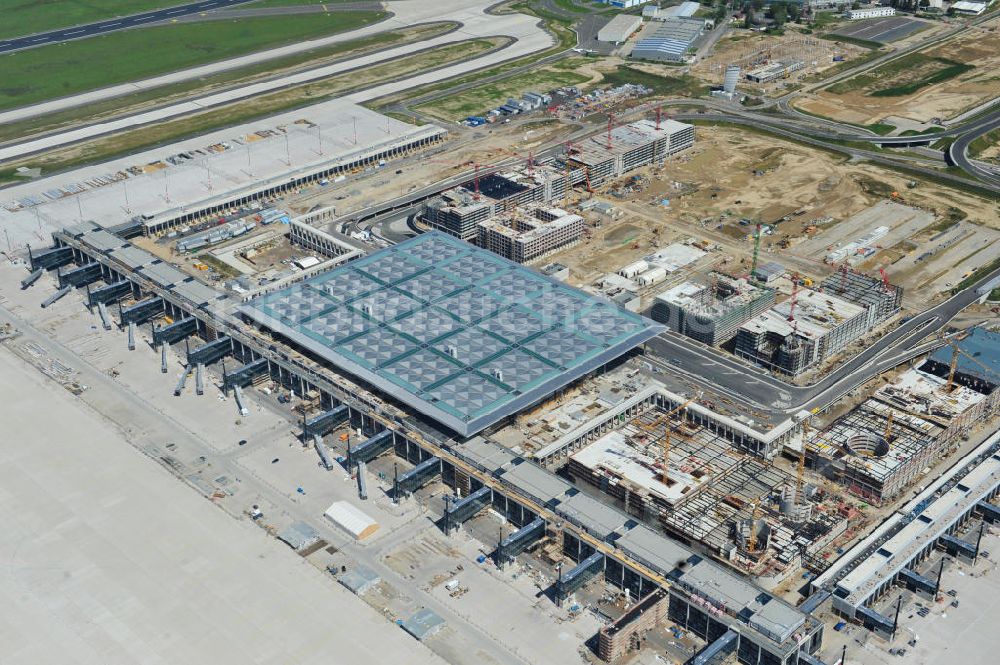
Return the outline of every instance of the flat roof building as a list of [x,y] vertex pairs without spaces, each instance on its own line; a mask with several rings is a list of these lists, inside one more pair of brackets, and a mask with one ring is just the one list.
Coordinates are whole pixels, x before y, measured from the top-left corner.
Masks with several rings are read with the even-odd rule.
[[775,303],[775,290],[755,285],[744,279],[740,279],[719,273],[711,273],[707,284],[689,281],[671,288],[657,295],[650,313],[653,319],[666,325],[672,330],[712,346],[724,343],[733,337],[744,322],[758,315]]
[[867,312],[867,327],[874,328],[900,311],[903,293],[902,287],[886,283],[880,279],[845,269],[821,281],[821,287],[825,292],[834,294],[843,299],[865,308]]
[[479,223],[521,205],[532,203],[547,203],[563,197],[566,189],[582,179],[582,174],[566,174],[547,164],[528,167],[510,168],[480,176],[477,183],[473,181],[446,191],[427,202],[422,212],[422,220],[436,229],[467,241],[475,241],[479,233]]
[[849,9],[844,12],[844,17],[850,20],[860,20],[895,16],[895,8],[887,6],[874,6],[855,9]]
[[567,156],[570,165],[587,172],[591,186],[596,186],[640,167],[658,162],[676,153],[693,146],[695,137],[694,126],[672,120],[662,120],[657,129],[657,123],[646,119],[612,128],[609,142],[607,134],[602,133],[591,136],[574,145]]
[[443,233],[431,231],[250,302],[239,309],[246,318],[321,357],[342,372],[346,372],[466,437],[531,405],[661,332],[662,326]]
[[671,16],[658,23],[650,30],[645,31],[642,37],[635,45],[630,56],[634,59],[657,61],[681,61],[697,39],[703,34],[705,27],[705,20],[678,16]]
[[746,79],[752,82],[760,84],[767,83],[783,78],[788,78],[791,73],[804,68],[805,64],[803,61],[795,60],[787,61],[775,61],[762,66],[747,72]]
[[530,263],[560,249],[577,244],[583,233],[583,218],[559,208],[536,204],[517,208],[479,223],[478,245],[517,263]]
[[778,304],[742,324],[736,334],[735,353],[762,366],[795,375],[833,355],[869,330],[866,309],[833,295],[813,290],[799,290],[793,313],[790,300]]
[[626,14],[619,14],[598,31],[597,38],[598,42],[613,43],[621,43],[625,41],[642,26],[642,18],[638,16]]
[[133,221],[141,234],[152,235],[212,216],[220,216],[256,201],[261,201],[328,177],[370,169],[444,139],[448,131],[434,125],[415,126],[390,118],[344,100],[335,100],[200,136],[64,174],[40,178],[5,189],[0,204],[0,225],[7,230],[14,247],[38,242],[37,231],[62,229],[70,220],[90,220],[104,228],[113,228]]

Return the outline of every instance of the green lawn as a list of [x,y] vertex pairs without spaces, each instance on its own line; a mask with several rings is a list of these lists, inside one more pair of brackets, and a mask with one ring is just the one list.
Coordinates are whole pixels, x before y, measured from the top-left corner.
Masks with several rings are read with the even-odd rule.
[[943,58],[932,57],[921,53],[911,53],[853,77],[830,86],[827,90],[835,94],[841,94],[854,91],[861,91],[870,96],[878,97],[910,95],[922,88],[957,76],[974,67]]
[[[178,24],[125,31],[62,44],[21,51],[0,57],[0,109],[16,107],[121,83],[145,78],[263,50],[281,45],[338,33],[376,22],[386,15],[382,12],[342,12],[329,14],[296,15]],[[141,58],[127,56],[141,53]]]
[[123,113],[140,108],[151,101],[165,102],[174,101],[186,95],[194,95],[227,86],[254,82],[260,75],[315,66],[320,66],[345,57],[354,57],[380,50],[433,37],[444,33],[455,24],[437,23],[413,27],[403,30],[379,32],[359,39],[348,40],[247,66],[229,70],[209,76],[141,90],[125,95],[96,102],[83,107],[75,107],[15,122],[0,125],[0,142],[13,140],[44,131],[52,131],[71,124],[105,118],[112,114]]
[[1000,129],[997,129],[976,138],[970,143],[968,152],[970,157],[975,158],[979,158],[981,154],[991,147],[1000,143]]
[[122,16],[139,13],[160,8],[185,4],[185,0],[0,0],[0,14],[4,18],[0,23],[0,38],[6,38],[27,35]]
[[627,83],[643,85],[653,90],[656,96],[672,96],[699,97],[708,93],[709,88],[690,75],[668,76],[660,76],[622,65],[616,71],[604,75],[603,84],[610,86],[617,86]]
[[316,5],[335,5],[341,3],[354,1],[352,0],[254,0],[246,5],[249,8],[297,6]]
[[589,81],[590,77],[570,71],[541,70],[523,74],[490,84],[486,84],[419,106],[416,110],[448,120],[457,120],[468,116],[481,114],[504,103],[510,97],[519,98],[524,92],[533,91],[541,93],[567,85],[576,85]]
[[[469,56],[474,57],[503,43],[505,38],[491,38],[461,42],[434,47],[405,59],[393,60],[366,68],[363,73],[347,72],[313,82],[292,87],[200,113],[96,139],[69,149],[59,149],[29,157],[20,162],[12,162],[0,169],[0,183],[18,181],[15,171],[16,166],[42,167],[44,173],[51,174],[141,151],[157,145],[167,145],[189,137],[306,107],[336,96],[340,96],[366,86],[386,82],[445,65]],[[309,117],[306,109],[302,117]]]

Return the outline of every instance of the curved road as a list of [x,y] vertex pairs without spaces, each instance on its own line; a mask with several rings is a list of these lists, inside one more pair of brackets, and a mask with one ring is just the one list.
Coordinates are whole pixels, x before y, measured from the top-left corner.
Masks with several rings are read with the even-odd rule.
[[228,7],[249,2],[251,0],[203,0],[198,2],[182,5],[80,25],[0,41],[0,54],[94,36],[140,26],[167,21],[191,14]]

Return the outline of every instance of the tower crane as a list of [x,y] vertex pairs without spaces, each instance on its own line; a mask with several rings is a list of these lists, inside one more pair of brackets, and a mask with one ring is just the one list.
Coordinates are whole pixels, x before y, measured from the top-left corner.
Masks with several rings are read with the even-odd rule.
[[669,455],[671,444],[670,418],[677,413],[684,410],[701,397],[703,393],[700,390],[696,395],[665,414],[659,417],[651,423],[643,426],[644,430],[651,431],[655,430],[663,423],[664,431],[662,442],[661,482],[668,485]]
[[802,421],[802,441],[799,454],[796,477],[796,501],[800,502],[803,500],[804,476],[806,453],[806,446],[808,430],[808,424],[806,420]]
[[760,517],[760,499],[754,503],[754,505],[751,517],[748,541],[748,552],[755,553],[757,550],[757,539],[756,524]]

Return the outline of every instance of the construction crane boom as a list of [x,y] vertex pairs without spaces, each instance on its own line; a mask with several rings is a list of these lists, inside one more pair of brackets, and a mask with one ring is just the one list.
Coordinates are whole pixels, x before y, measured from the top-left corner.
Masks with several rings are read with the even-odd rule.
[[760,499],[754,503],[753,513],[752,512],[749,530],[748,545],[748,551],[752,553],[757,551],[757,539],[756,524],[760,516]]
[[758,262],[760,244],[762,232],[762,225],[757,222],[755,229],[755,234],[750,277],[751,281],[755,281],[756,277],[755,275]]

